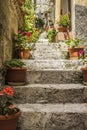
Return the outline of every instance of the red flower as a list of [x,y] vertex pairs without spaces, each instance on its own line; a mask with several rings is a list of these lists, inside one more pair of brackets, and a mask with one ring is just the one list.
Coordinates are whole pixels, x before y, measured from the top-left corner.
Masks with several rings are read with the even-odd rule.
[[11,96],[15,95],[14,94],[13,88],[9,86],[5,88],[4,88],[3,92]]
[[4,95],[2,91],[0,91],[0,96]]
[[32,33],[28,32],[25,34],[29,37],[32,35],[30,34]]

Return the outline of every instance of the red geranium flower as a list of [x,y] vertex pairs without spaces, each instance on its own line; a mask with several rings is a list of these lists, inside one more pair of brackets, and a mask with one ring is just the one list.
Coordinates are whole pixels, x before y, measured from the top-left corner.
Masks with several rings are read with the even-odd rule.
[[11,96],[15,95],[14,94],[13,88],[9,86],[5,88],[4,88],[3,92]]
[[3,88],[4,87],[0,86],[0,115],[6,115],[6,116],[14,114],[18,111],[18,107],[17,109],[13,104],[12,100],[14,96],[14,92],[12,87],[11,86],[7,86]]

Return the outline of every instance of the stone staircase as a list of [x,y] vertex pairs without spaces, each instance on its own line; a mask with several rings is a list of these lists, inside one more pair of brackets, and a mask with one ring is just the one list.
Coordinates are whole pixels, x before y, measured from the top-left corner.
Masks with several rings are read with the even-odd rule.
[[[67,48],[64,43],[65,42],[55,43],[48,43],[48,39],[40,39],[38,43],[36,43],[36,49],[33,53],[32,51],[33,59],[29,60],[23,60],[26,64],[28,69],[27,72],[27,80],[28,84],[24,86],[13,86],[15,87],[16,95],[15,101],[18,107],[21,109],[22,113],[19,123],[18,130],[87,130],[87,86],[82,85],[82,77],[80,69],[84,61],[80,60],[68,60],[64,54],[67,53]],[[60,48],[60,43],[61,45],[61,51]]]

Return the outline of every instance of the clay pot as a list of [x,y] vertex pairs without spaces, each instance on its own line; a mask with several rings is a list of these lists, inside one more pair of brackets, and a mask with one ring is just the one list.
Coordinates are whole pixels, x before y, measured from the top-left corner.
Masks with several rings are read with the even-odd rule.
[[5,116],[0,116],[0,130],[16,130],[17,129],[17,125],[18,119],[19,118],[21,114],[20,109],[16,114]]
[[23,59],[27,59],[30,58],[30,50],[28,49],[19,49],[19,58]]
[[81,68],[83,77],[83,84],[84,82],[87,86],[87,68]]
[[18,67],[14,67],[10,68],[7,68],[7,71],[5,79],[6,80],[6,84],[12,85],[21,84],[22,84],[22,85],[26,83],[26,74],[27,68],[25,67],[20,68]]
[[60,32],[67,32],[67,27],[59,27],[58,30]]
[[[80,47],[82,48],[71,48],[67,49],[69,50],[69,53],[70,59],[76,59],[83,58],[84,57],[84,47]],[[81,55],[80,52],[81,50],[83,53]]]

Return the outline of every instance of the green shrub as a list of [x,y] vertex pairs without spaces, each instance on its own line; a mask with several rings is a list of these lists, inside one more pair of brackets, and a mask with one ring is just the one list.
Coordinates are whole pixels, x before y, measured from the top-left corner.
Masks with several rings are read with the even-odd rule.
[[5,66],[5,67],[9,68],[14,67],[21,67],[25,66],[25,63],[19,59],[12,59],[8,61],[6,61]]
[[54,38],[56,35],[56,31],[53,27],[53,29],[49,29],[48,32],[47,37],[49,40],[49,42],[53,42]]
[[63,26],[66,27],[71,25],[71,22],[69,14],[64,14],[66,15],[61,15],[60,20],[57,22],[59,26]]

